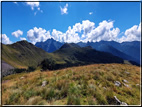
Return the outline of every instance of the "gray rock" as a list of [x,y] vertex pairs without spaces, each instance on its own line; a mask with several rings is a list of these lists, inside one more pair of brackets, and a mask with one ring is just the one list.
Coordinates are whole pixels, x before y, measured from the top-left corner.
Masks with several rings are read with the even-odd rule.
[[125,71],[126,74],[131,74],[129,72]]
[[128,85],[124,83],[123,82],[124,86],[129,87],[129,85]]
[[127,103],[123,102],[119,105],[129,105]]
[[24,79],[26,77],[20,77],[20,79]]
[[128,81],[124,79],[123,82],[128,83]]
[[127,105],[127,103],[123,102],[121,102],[115,95],[114,97],[116,101],[116,104],[119,105]]
[[105,91],[106,89],[106,87],[102,87],[104,88]]
[[48,81],[43,81],[42,83],[42,87],[46,86],[47,82]]
[[121,103],[121,102],[115,95],[114,97],[116,101],[116,104],[120,105]]
[[116,86],[120,86],[122,84],[118,81],[116,81],[114,82]]

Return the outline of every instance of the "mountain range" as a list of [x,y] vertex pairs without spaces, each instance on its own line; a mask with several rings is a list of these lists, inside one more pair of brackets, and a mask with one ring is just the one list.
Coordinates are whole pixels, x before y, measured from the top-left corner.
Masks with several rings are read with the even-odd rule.
[[[26,40],[20,41],[17,42],[10,45],[6,45],[2,44],[2,61],[3,61],[10,66],[14,68],[27,68],[31,66],[35,67],[39,67],[45,70],[47,69],[51,70],[64,68],[74,66],[86,65],[90,64],[101,63],[127,63],[136,65],[140,65],[136,62],[136,58],[140,56],[134,57],[134,55],[135,51],[137,52],[136,55],[140,55],[138,52],[140,51],[138,47],[139,47],[138,42],[124,43],[123,42],[120,46],[120,43],[103,41],[94,43],[92,42],[83,43],[81,42],[74,44],[76,43],[63,43],[65,44],[56,41],[52,39],[50,39],[43,43],[41,43],[48,46],[49,47],[45,49],[48,49],[51,53],[46,52],[47,50],[46,51],[41,48],[37,47],[31,43],[27,42]],[[128,51],[129,53],[131,49],[133,52],[131,52],[128,56]],[[136,49],[132,49],[129,47],[132,47]],[[129,48],[127,50],[126,46],[127,47]],[[52,48],[53,46],[53,50],[51,50]],[[1,68],[4,69],[6,68]]]
[[44,69],[58,69],[67,67],[71,66],[75,66],[91,64],[96,63],[124,63],[124,61],[123,59],[113,55],[111,53],[98,51],[94,49],[90,46],[84,47],[80,47],[79,45],[72,43],[66,43],[63,45],[57,50],[51,53],[46,52],[42,49],[37,47],[30,43],[24,40],[23,40],[10,45],[6,45],[2,44],[2,60],[6,62],[8,64],[16,68],[29,68],[27,67],[32,66],[36,67],[39,66],[43,68]]
[[53,52],[54,55],[57,56],[59,57],[57,58],[62,58],[63,61],[64,59],[65,64],[61,64],[54,67],[57,69],[59,65],[59,68],[71,66],[75,66],[84,65],[96,63],[124,63],[124,60],[118,57],[106,52],[96,51],[98,50],[93,49],[90,47],[89,46],[85,47],[81,47],[76,44],[72,43],[68,44],[70,43],[65,43],[61,48]]
[[[99,51],[106,52],[113,54],[115,56],[117,56],[125,60],[134,61],[139,64],[140,64],[140,43],[139,41],[125,42],[120,43],[113,41],[102,41],[98,42],[89,42],[85,43],[81,42],[75,43],[81,47],[91,46],[94,50],[95,49]],[[39,42],[34,45],[38,47],[41,48],[47,52],[53,52],[59,49],[64,43],[59,42],[53,39],[48,39],[47,41],[43,42]]]

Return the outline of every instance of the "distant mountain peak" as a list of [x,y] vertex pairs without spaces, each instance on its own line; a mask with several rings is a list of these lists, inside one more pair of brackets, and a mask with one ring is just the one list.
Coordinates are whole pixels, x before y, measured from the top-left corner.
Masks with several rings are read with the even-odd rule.
[[25,40],[21,40],[23,41],[16,41],[18,42],[11,44],[13,45],[22,44],[20,45],[25,45],[32,44],[33,46],[33,44]]
[[38,42],[34,45],[36,46],[40,48],[41,48],[47,52],[50,52],[48,53],[53,52],[58,49],[64,44],[57,41],[52,38],[49,39],[45,40],[47,41],[42,42]]
[[74,43],[66,43],[62,46],[61,47],[60,49],[67,48],[78,47],[76,48],[80,47],[80,46]]
[[93,49],[91,46],[87,46],[84,48],[88,48]]

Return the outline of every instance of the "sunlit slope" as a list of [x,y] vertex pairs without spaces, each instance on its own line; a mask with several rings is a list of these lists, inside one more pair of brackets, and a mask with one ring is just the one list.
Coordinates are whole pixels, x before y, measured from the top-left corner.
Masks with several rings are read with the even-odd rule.
[[50,54],[49,54],[43,50],[39,48],[38,48],[32,44],[26,41],[21,41],[17,42],[11,45],[6,45],[2,44],[2,60],[3,60],[9,64],[15,67],[22,68],[20,67],[36,66],[45,58],[49,58],[50,56]]
[[[14,105],[12,104],[25,105],[29,104],[31,105],[35,105],[39,104],[44,105],[75,105],[79,104],[84,105],[107,105],[111,104],[115,105],[116,103],[114,96],[116,96],[121,102],[125,102],[129,105],[139,105],[140,103],[140,67],[131,65],[123,64],[95,64],[91,65],[76,67],[72,67],[64,69],[52,71],[40,72],[41,71],[37,70],[34,72],[17,74],[8,76],[3,78],[2,83],[2,104],[7,104]],[[115,84],[116,80],[120,82],[120,86],[116,86]],[[47,85],[43,86],[42,81],[46,81]]]

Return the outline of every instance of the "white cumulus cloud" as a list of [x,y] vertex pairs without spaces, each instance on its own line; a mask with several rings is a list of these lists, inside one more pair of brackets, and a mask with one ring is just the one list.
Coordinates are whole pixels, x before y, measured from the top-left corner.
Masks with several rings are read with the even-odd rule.
[[22,37],[20,37],[20,40],[26,40],[26,38]]
[[68,11],[68,5],[69,4],[66,4],[63,9],[60,5],[61,14],[63,15],[64,14],[68,14],[67,9]]
[[[66,39],[64,41],[69,43],[73,42],[76,43],[80,41],[80,38],[78,32],[77,34],[78,31],[77,31],[73,28],[72,30],[70,26],[69,25],[67,32],[66,30],[65,37]],[[79,31],[81,30],[77,29],[79,30]]]
[[118,35],[120,31],[119,28],[114,28],[113,25],[113,21],[109,21],[103,20],[105,21],[100,22],[98,27],[94,28],[89,28],[91,29],[90,32],[85,35],[82,36],[86,37],[84,40],[84,42],[91,41],[96,42],[97,41],[98,42],[102,40],[108,41],[115,40]]
[[84,20],[86,21],[82,21],[82,25],[83,29],[85,35],[91,32],[95,27],[95,23],[93,22],[88,21],[90,20]]
[[36,7],[36,11],[34,12],[34,16],[35,15],[39,12],[43,13],[43,10],[41,10],[39,0],[36,0],[36,2],[25,2],[27,6],[30,6],[32,10],[35,10]]
[[57,29],[53,29],[52,34],[52,38],[58,41],[64,42],[64,35],[63,37],[64,34],[60,31],[55,30]]
[[121,42],[125,41],[140,40],[140,33],[141,28],[140,24],[139,26],[136,25],[131,28],[126,30],[125,33],[125,35],[120,38],[120,36],[118,39],[118,37],[121,33],[119,28],[115,27],[114,26],[114,21],[110,21],[103,20],[105,21],[100,22],[98,26],[95,26],[95,23],[88,20],[84,20],[80,23],[77,23],[72,26],[73,27],[69,26],[66,32],[62,32],[58,30],[54,29],[52,31],[50,35],[50,31],[46,31],[46,30],[42,28],[38,28],[34,27],[34,29],[30,29],[27,33],[27,37],[34,45],[37,42],[45,41],[50,38],[52,38],[57,41],[62,42],[73,43],[71,42],[76,43],[81,41],[84,42],[98,42],[102,40],[107,41],[114,41]]
[[39,8],[39,2],[26,2],[27,5],[30,6],[33,11],[35,7],[38,8]]
[[23,35],[23,31],[19,30],[18,30],[14,32],[12,32],[12,35],[18,38],[19,36]]
[[15,4],[17,4],[17,2],[12,2]]
[[43,42],[50,38],[51,38],[50,32],[45,30],[46,29],[34,27],[35,28],[31,29],[27,32],[27,36],[28,40],[29,40],[34,44],[37,42],[41,42],[42,41]]
[[6,34],[2,34],[1,37],[2,35],[2,43],[5,44],[11,44],[13,42],[11,41],[10,41]]
[[93,13],[94,12],[89,12],[89,15],[92,15]]
[[134,26],[130,28],[125,31],[125,35],[123,37],[122,35],[122,39],[121,37],[119,41],[121,42],[128,41],[140,41],[141,40],[140,36],[141,38],[141,22],[138,27],[138,25],[134,25]]

